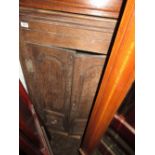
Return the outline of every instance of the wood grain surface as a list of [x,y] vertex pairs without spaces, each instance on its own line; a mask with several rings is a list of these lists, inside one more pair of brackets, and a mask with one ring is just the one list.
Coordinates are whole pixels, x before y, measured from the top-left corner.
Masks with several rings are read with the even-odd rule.
[[[35,43],[47,45],[52,45],[64,48],[67,48],[87,51],[105,54],[109,51],[108,50],[115,26],[117,21],[113,19],[109,19],[92,17],[87,17],[80,15],[71,15],[67,13],[58,13],[49,11],[45,11],[30,9],[26,10],[21,8],[20,13],[20,21],[22,32],[24,36],[24,40]],[[23,22],[27,24],[29,26],[27,27],[22,26]]]
[[99,142],[102,136],[105,132],[113,117],[122,102],[134,80],[135,69],[134,50],[135,45],[134,38],[134,0],[128,0],[126,6],[117,34],[108,63],[102,81],[94,107],[89,121],[81,147],[82,152],[86,155],[91,155],[96,146]]
[[122,3],[123,0],[85,0],[60,0],[62,1],[56,0],[20,0],[20,6],[35,8],[40,8],[44,9],[60,11],[74,13],[89,15],[91,15],[103,17],[118,18],[119,13]]

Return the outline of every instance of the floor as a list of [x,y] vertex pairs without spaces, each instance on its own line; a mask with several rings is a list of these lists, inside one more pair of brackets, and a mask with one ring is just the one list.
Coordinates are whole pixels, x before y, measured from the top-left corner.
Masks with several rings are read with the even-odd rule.
[[[81,140],[77,139],[70,137],[64,136],[56,134],[53,133],[51,139],[51,145],[54,155],[79,155],[79,154],[78,150],[80,145],[80,141]],[[93,155],[102,155],[97,151],[99,150],[96,150]]]
[[[80,146],[81,141],[80,139],[76,139],[71,137],[57,134],[53,133],[51,133],[52,137],[51,138],[51,145],[54,155],[80,155],[78,151],[78,150]],[[107,155],[109,151],[108,151],[109,149],[111,153],[109,154],[118,155],[133,155],[135,154],[133,149],[129,147],[125,141],[123,141],[123,140],[119,135],[109,128],[107,132],[103,137],[102,140],[106,145],[105,144],[106,148],[105,154]],[[104,155],[100,153],[98,149],[96,149],[93,154],[94,155]]]

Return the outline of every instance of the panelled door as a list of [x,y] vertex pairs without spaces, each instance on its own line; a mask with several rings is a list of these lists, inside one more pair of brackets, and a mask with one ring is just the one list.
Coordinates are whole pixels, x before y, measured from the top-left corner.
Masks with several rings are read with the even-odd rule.
[[82,135],[84,131],[88,118],[89,114],[95,95],[100,78],[103,67],[105,60],[106,56],[100,55],[89,54],[83,53],[78,53],[75,55],[74,66],[73,85],[72,91],[72,95],[71,106],[72,104],[71,111],[71,121],[72,125],[71,130],[71,134],[78,135]]
[[56,132],[65,134],[78,135],[82,135],[85,128],[90,110],[92,106],[93,101],[97,88],[105,60],[105,56],[97,54],[92,54],[59,48],[51,46],[47,46],[39,44],[21,41],[21,48],[20,57],[25,77],[31,98],[39,114],[48,130]]
[[72,81],[73,67],[73,60],[75,53],[74,51],[67,50],[53,47],[38,45],[30,43],[24,43],[21,52],[21,57],[24,71],[29,90],[30,95],[39,113],[44,121],[45,125],[51,129],[57,131],[67,131],[69,126],[67,120],[68,120],[70,101]]

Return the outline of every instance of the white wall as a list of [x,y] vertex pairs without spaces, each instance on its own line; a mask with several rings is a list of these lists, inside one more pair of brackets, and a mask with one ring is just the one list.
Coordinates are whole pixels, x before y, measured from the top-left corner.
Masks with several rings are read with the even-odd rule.
[[23,73],[20,62],[19,63],[19,78],[27,92],[28,92],[25,80],[23,74]]

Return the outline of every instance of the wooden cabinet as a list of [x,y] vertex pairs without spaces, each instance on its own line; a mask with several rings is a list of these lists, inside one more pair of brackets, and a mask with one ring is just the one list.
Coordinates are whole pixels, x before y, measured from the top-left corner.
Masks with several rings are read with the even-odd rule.
[[[69,6],[71,3],[64,2],[64,10],[61,10],[61,2],[51,0],[50,2],[44,2],[40,0],[36,3],[35,0],[20,0],[20,60],[30,96],[37,110],[45,125],[49,131],[69,135],[77,135],[81,136],[86,126],[90,110],[92,106],[103,68],[106,59],[106,55],[108,51],[115,27],[121,3],[121,0],[115,6],[116,0],[109,0],[110,2],[107,6],[99,9],[93,7],[89,1],[89,6],[86,1],[76,1],[77,5],[73,5],[73,1],[71,0],[72,6]],[[86,13],[81,6],[85,6],[88,6]],[[69,7],[76,7],[76,9],[70,10]],[[110,5],[111,1],[114,1],[114,5]],[[111,14],[107,9],[111,10]],[[79,15],[77,12],[79,9]]]
[[[65,132],[67,134],[68,132],[78,134],[82,134],[86,124],[88,116],[99,81],[101,72],[104,64],[105,56],[99,55],[94,55],[76,52],[77,51],[70,50],[49,46],[45,46],[29,43],[24,42],[21,51],[21,59],[23,66],[24,71],[30,94],[35,104],[38,111],[45,123],[49,129],[59,131]],[[89,89],[91,91],[86,91]]]

